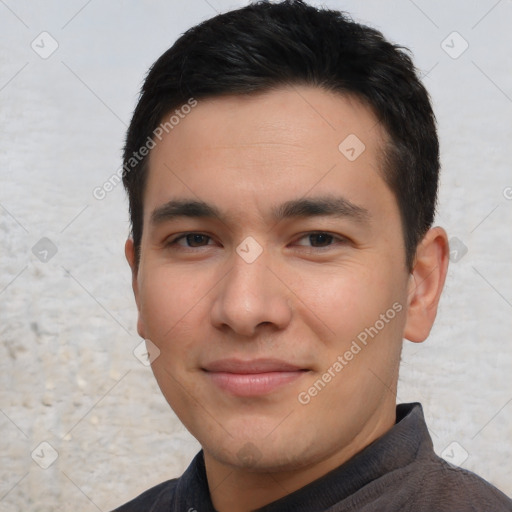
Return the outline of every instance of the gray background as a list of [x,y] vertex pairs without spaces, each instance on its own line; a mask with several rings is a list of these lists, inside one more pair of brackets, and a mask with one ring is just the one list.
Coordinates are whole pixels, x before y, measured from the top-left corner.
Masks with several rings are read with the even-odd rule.
[[[199,447],[163,400],[150,371],[131,353],[140,342],[135,329],[136,312],[122,246],[128,233],[127,202],[120,184],[101,201],[92,192],[120,168],[122,140],[148,66],[185,30],[200,21],[247,2],[196,0],[31,2],[20,0],[0,0],[0,511],[109,510],[152,485],[181,474]],[[327,6],[349,11],[355,19],[381,29],[388,38],[410,48],[432,97],[439,123],[443,170],[438,223],[447,229],[455,249],[437,322],[428,341],[422,345],[405,342],[398,401],[422,401],[437,452],[488,479],[508,494],[512,494],[512,350],[511,335],[512,175],[512,64],[512,1],[352,1],[326,1]]]

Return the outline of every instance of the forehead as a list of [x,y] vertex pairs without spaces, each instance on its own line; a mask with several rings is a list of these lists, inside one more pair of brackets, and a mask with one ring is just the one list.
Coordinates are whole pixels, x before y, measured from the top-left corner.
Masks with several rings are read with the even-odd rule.
[[384,131],[369,108],[353,97],[325,91],[316,87],[294,86],[251,95],[219,97],[203,100],[155,145],[149,156],[149,173],[144,199],[145,221],[148,212],[172,198],[186,196],[217,203],[221,207],[243,210],[258,209],[261,216],[267,206],[313,193],[323,195],[337,191],[355,202],[372,203],[372,196],[382,196],[390,193],[382,177],[382,150],[385,140]]

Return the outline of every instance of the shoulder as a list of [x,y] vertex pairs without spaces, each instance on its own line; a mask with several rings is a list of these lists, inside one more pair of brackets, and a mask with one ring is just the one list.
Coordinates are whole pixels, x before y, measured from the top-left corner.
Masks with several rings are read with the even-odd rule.
[[417,476],[421,476],[421,483],[418,487],[416,496],[414,500],[419,506],[414,510],[430,510],[433,505],[437,511],[464,512],[490,510],[497,512],[512,511],[512,500],[491,484],[471,471],[452,465],[434,454],[428,463],[427,461]]
[[398,470],[390,472],[355,493],[344,507],[335,510],[355,512],[393,512],[397,510],[404,512],[481,512],[512,512],[512,500],[484,479],[469,471],[449,464],[432,452],[431,456],[422,458]]
[[117,508],[113,512],[139,512],[142,510],[149,512],[155,512],[168,511],[170,503],[174,494],[174,491],[179,479],[172,479],[159,484],[149,489],[127,503]]
[[[442,471],[447,476],[445,485],[440,486],[443,491],[447,501],[451,495],[457,496],[459,501],[469,504],[467,510],[479,510],[512,511],[512,500],[502,492],[484,479],[469,470],[453,466],[441,459]],[[476,508],[468,508],[471,504]]]

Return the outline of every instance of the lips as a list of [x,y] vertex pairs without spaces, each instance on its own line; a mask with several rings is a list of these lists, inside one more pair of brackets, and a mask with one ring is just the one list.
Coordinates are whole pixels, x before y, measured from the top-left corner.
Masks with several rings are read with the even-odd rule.
[[236,396],[248,397],[268,394],[301,378],[307,370],[298,366],[277,359],[259,359],[244,361],[237,359],[224,359],[207,364],[203,368],[207,377],[218,387],[222,390]]

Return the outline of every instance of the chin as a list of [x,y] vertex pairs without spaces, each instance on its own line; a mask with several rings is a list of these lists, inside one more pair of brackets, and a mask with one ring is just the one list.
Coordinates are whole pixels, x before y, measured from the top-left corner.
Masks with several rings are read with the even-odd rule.
[[[273,429],[266,429],[266,435],[251,435],[250,431],[236,437],[230,437],[223,433],[221,442],[212,442],[211,433],[205,436],[208,440],[206,444],[201,443],[205,452],[221,463],[238,469],[253,472],[283,472],[296,470],[323,458],[318,446],[314,439],[308,440],[288,431],[283,431],[281,436],[269,438],[268,434]],[[300,433],[302,429],[298,428],[292,432]]]

